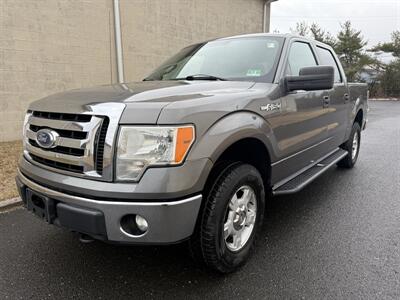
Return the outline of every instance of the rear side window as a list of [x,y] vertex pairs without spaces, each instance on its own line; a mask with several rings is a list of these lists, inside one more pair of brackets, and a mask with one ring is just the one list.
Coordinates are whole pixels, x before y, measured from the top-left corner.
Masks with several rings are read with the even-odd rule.
[[317,46],[317,50],[321,63],[321,65],[326,65],[334,67],[335,75],[334,83],[338,83],[342,82],[342,81],[339,69],[337,64],[334,58],[333,54],[330,50]]
[[309,44],[304,42],[294,42],[291,47],[289,54],[288,63],[286,70],[286,75],[298,76],[301,68],[308,67],[317,66],[317,63],[315,57]]

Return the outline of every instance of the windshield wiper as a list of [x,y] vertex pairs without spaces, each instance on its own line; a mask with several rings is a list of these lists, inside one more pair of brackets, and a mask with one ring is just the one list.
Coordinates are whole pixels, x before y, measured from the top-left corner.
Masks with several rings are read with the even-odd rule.
[[[167,80],[186,80],[190,81],[197,80],[201,80],[220,81],[227,81],[227,79],[211,75],[199,74],[195,74],[197,75],[190,75],[186,77],[182,78],[172,78]],[[156,79],[149,77],[146,78],[142,80],[144,81],[148,81],[161,80],[165,80],[163,79]]]
[[[188,81],[197,80],[207,80],[222,81],[226,81],[227,79],[211,75],[199,74],[195,74],[197,75],[191,75],[184,78],[185,80],[190,80]],[[180,79],[181,81],[183,78],[182,79]]]

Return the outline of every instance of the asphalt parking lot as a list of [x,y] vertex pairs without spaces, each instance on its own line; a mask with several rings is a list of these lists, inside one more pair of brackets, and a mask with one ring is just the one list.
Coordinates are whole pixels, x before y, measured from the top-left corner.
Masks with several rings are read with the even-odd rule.
[[140,298],[259,299],[263,298],[348,299],[400,299],[400,102],[371,102],[368,127],[363,133],[361,152],[357,166],[351,171],[333,168],[301,192],[295,195],[275,198],[270,201],[264,225],[258,240],[254,254],[249,263],[238,272],[227,276],[211,274],[195,265],[187,254],[185,246],[151,247],[137,247],[115,246],[101,243],[81,244],[72,233],[47,225],[21,208],[0,214],[0,299],[30,298],[34,299],[55,298],[99,298],[104,299],[129,297]]

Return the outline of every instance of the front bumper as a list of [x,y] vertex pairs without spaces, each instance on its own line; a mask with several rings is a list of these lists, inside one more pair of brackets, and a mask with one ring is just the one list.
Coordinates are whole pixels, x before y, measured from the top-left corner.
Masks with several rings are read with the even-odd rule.
[[205,183],[212,168],[213,164],[208,158],[193,160],[187,160],[183,165],[176,167],[171,167],[149,168],[144,174],[140,181],[136,183],[114,182],[110,182],[76,177],[59,173],[55,171],[48,170],[42,167],[32,163],[21,157],[18,167],[23,174],[33,181],[43,186],[51,187],[52,189],[81,196],[81,197],[100,200],[150,202],[156,199],[159,201],[169,201],[172,199],[183,199],[189,195],[193,195],[200,194],[204,187]]
[[[192,235],[195,226],[201,203],[202,196],[198,195],[178,201],[160,202],[122,202],[98,200],[76,196],[48,188],[37,183],[27,177],[18,170],[18,174],[16,180],[18,189],[23,200],[26,201],[26,197],[27,188],[51,200],[54,205],[54,221],[50,222],[68,228],[71,230],[87,234],[97,238],[106,240],[111,242],[139,244],[164,244],[175,243],[185,239]],[[135,236],[125,233],[121,228],[121,218],[129,214],[138,214],[144,217],[148,221],[149,227],[145,234],[139,236]]]

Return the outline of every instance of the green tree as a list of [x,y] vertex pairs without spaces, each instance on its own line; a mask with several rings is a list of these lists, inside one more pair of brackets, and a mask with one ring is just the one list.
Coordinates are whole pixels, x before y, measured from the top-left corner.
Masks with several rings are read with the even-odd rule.
[[316,40],[327,44],[333,47],[334,49],[336,42],[336,41],[334,37],[328,32],[322,29],[318,24],[314,23],[310,26],[310,28],[309,29],[312,37]]
[[331,34],[320,27],[317,23],[313,23],[309,26],[305,21],[300,21],[302,22],[297,22],[296,25],[295,29],[291,28],[290,31],[294,34],[296,34],[301,36],[314,38],[316,40],[327,44],[333,47],[335,46],[335,39]]
[[381,43],[376,46],[369,51],[375,52],[377,52],[381,51],[391,53],[396,57],[400,58],[400,30],[397,30],[392,33],[391,38],[392,36],[392,41],[387,43]]
[[391,53],[395,58],[395,60],[388,64],[380,63],[378,73],[379,74],[377,78],[379,85],[376,92],[382,96],[396,97],[400,96],[400,84],[399,86],[400,78],[400,31],[398,30],[392,33],[390,42],[382,43],[379,44],[370,50],[368,51],[375,52],[384,52]]
[[361,71],[363,71],[366,66],[374,64],[375,60],[368,55],[364,50],[364,48],[367,44],[362,35],[360,31],[353,29],[350,21],[346,21],[345,23],[341,25],[341,29],[337,36],[337,41],[335,45],[335,51],[339,56],[341,61],[347,77],[349,81],[355,81],[359,79],[359,75]]
[[395,97],[400,95],[400,84],[399,86],[400,78],[400,59],[398,59],[386,66],[385,70],[381,75],[379,78],[380,80],[380,88],[383,93],[384,96]]

